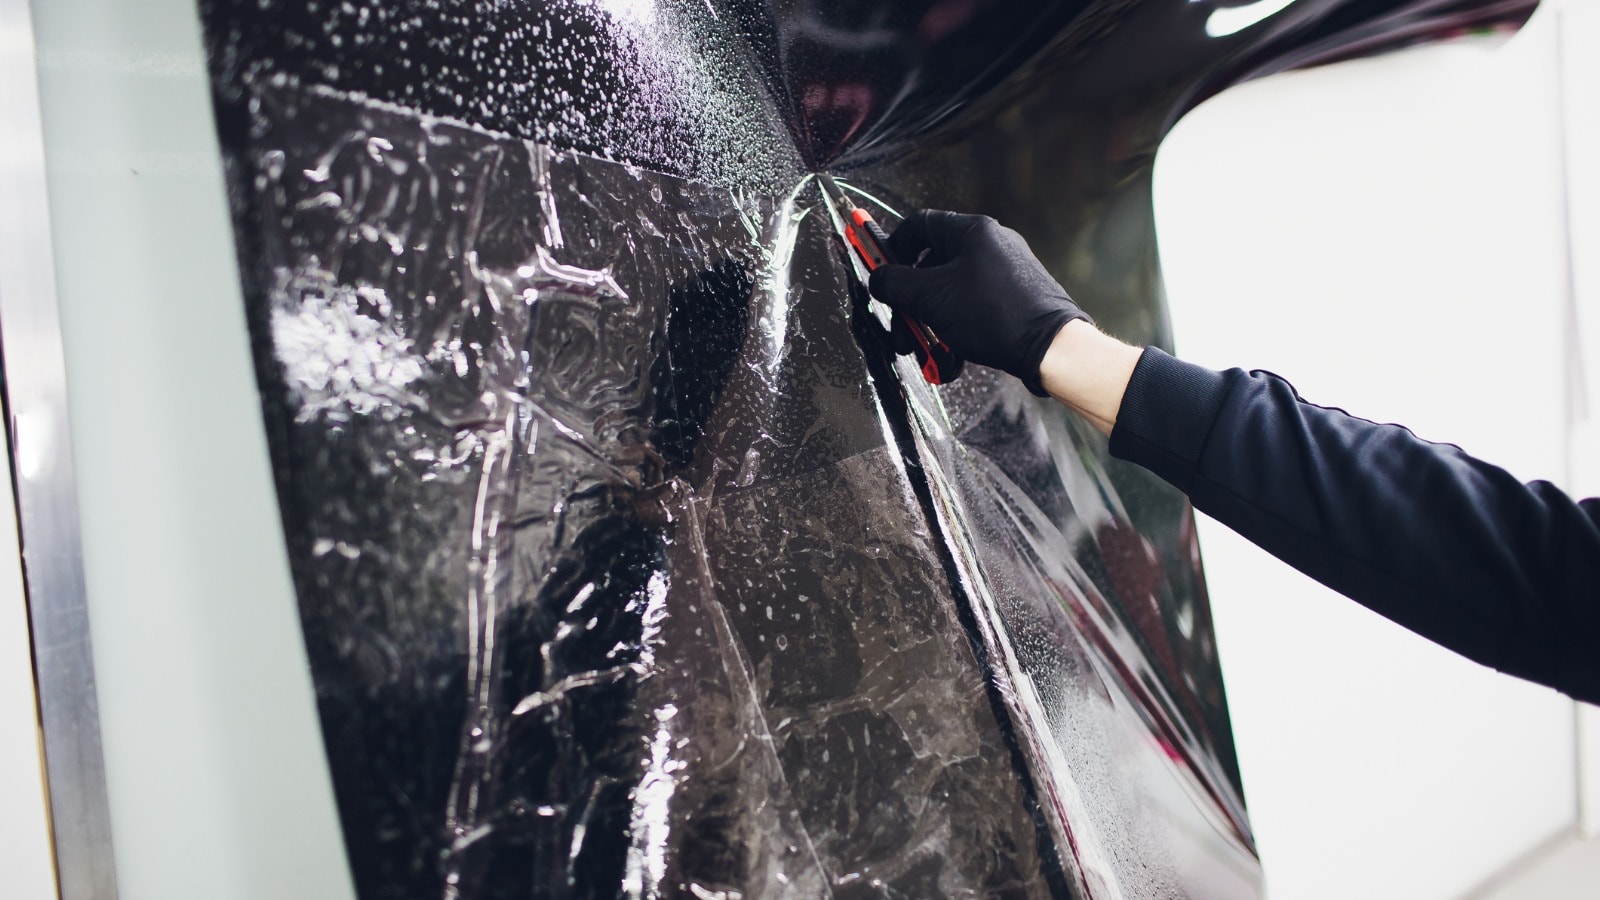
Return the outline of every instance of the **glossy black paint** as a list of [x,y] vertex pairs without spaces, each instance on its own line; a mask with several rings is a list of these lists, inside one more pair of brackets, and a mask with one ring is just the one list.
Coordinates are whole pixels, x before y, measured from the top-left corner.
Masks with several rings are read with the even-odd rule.
[[917,205],[984,211],[1019,229],[1100,325],[1130,340],[1170,347],[1149,200],[1155,148],[1182,111],[1240,78],[1527,16],[1530,3],[1301,1],[1236,35],[1207,37],[1210,2],[554,0],[539,2],[203,2],[250,316],[284,522],[352,868],[362,897],[747,896],[1251,896],[1260,887],[1189,508],[1179,493],[1107,455],[1100,435],[988,369],[936,389],[888,352],[807,170],[832,167],[882,221]]

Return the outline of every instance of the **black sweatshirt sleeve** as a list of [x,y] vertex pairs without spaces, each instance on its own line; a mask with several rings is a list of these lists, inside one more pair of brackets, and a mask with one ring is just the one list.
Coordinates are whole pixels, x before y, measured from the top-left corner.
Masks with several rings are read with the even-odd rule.
[[1270,373],[1208,370],[1146,349],[1128,385],[1110,443],[1112,455],[1142,465],[1188,494],[1194,505],[1297,569],[1413,631],[1485,665],[1547,685],[1583,700],[1600,703],[1600,500],[1573,501],[1548,482],[1521,483],[1504,470],[1472,458],[1456,446],[1427,443],[1400,426],[1378,424],[1303,401],[1288,383]]

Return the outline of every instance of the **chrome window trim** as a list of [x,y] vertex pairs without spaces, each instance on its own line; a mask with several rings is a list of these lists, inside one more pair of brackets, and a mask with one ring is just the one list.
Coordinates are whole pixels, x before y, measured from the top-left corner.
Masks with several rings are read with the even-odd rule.
[[52,837],[61,900],[113,900],[117,895],[108,799],[86,598],[78,501],[70,441],[63,352],[50,230],[34,34],[28,0],[0,0],[0,344],[3,348],[9,436],[42,729]]

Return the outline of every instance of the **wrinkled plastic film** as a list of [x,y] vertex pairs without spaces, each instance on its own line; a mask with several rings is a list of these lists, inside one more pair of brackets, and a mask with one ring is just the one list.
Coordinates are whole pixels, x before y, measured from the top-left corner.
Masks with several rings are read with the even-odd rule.
[[745,896],[814,896],[858,883],[919,895],[1008,892],[1047,896],[1052,869],[917,503],[905,483],[852,337],[839,264],[826,230],[796,231],[796,200],[730,193],[316,92],[266,86],[259,92],[257,175],[270,284],[267,323],[283,389],[293,560],[356,881],[364,895],[519,896],[741,891]]
[[[1185,857],[1209,856],[1236,866],[1232,874],[1211,873],[1206,888],[1221,895],[1248,890],[1250,833],[1244,810],[1232,788],[1231,743],[1215,734],[1221,699],[1185,689],[1216,659],[1210,630],[1181,625],[1209,619],[1195,556],[1190,569],[1169,564],[1132,525],[1097,454],[1055,450],[1097,446],[1086,427],[1052,406],[1035,403],[1014,383],[987,384],[946,406],[932,391],[907,381],[940,520],[979,620],[978,626],[1019,721],[1027,723],[1028,750],[1042,776],[1042,800],[1060,811],[1057,820],[1086,893],[1095,896],[1165,896],[1192,893],[1200,885]],[[1173,610],[1179,615],[1139,615],[1140,610]]]

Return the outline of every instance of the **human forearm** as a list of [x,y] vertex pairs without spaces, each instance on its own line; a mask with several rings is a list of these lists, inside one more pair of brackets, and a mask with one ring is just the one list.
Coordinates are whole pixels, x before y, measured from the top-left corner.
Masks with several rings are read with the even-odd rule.
[[1116,424],[1117,414],[1132,373],[1143,351],[1105,334],[1086,320],[1073,320],[1062,327],[1046,352],[1040,369],[1042,385],[1050,395],[1081,415],[1108,436]]
[[1303,401],[1288,383],[1265,372],[1211,371],[1150,350],[1128,383],[1110,447],[1113,456],[1145,467],[1188,494],[1196,507],[1307,575],[1386,617],[1468,658],[1589,700],[1600,699],[1600,659],[1593,651],[1600,629],[1600,500],[1575,504],[1547,483],[1528,484],[1449,445],[1430,444],[1400,426],[1375,423]]

